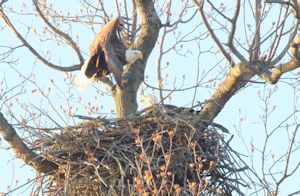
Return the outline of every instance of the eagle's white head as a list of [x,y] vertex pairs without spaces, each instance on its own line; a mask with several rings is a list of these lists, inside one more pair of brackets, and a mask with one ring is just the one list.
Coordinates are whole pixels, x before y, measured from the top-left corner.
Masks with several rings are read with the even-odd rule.
[[141,51],[139,50],[128,50],[130,49],[126,50],[125,55],[126,60],[128,63],[129,64],[133,64],[136,60],[141,59],[143,59],[143,55]]
[[156,104],[158,103],[158,99],[156,98],[157,97],[151,94],[149,94],[145,96],[145,95],[142,96],[140,100],[141,103],[144,103],[148,106],[146,107],[151,107]]

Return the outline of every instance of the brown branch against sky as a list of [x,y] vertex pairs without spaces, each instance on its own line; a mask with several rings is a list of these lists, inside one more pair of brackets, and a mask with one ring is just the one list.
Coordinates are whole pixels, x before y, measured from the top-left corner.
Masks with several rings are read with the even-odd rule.
[[[4,12],[3,9],[0,9],[0,16],[3,20],[6,25],[15,35],[28,50],[40,61],[46,65],[51,68],[59,71],[68,72],[78,70],[82,67],[80,66],[84,63],[82,61],[78,64],[69,66],[68,67],[64,67],[56,65],[50,62],[40,55],[38,51],[36,51],[30,43],[26,41],[26,40],[18,31]],[[83,59],[79,59],[81,60]]]
[[49,28],[58,35],[62,37],[76,53],[81,63],[83,64],[84,60],[80,51],[79,47],[77,45],[69,35],[65,33],[58,29],[50,23],[40,8],[40,6],[37,0],[33,0],[33,3],[39,15]]
[[44,173],[50,173],[56,170],[58,167],[55,163],[51,162],[36,154],[30,149],[29,148],[18,135],[15,130],[7,121],[4,117],[2,113],[0,113],[0,133],[6,141],[17,156],[27,164],[31,166],[37,170],[38,171]]

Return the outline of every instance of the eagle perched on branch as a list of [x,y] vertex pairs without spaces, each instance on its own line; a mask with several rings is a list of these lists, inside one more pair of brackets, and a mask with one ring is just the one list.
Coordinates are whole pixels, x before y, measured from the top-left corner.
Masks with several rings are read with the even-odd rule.
[[144,54],[139,50],[130,50],[124,43],[121,39],[118,31],[124,28],[124,17],[119,16],[105,24],[100,31],[95,37],[91,44],[89,49],[90,55],[88,59],[81,68],[80,74],[76,76],[75,80],[75,84],[77,87],[82,89],[87,87],[90,83],[97,79],[97,78],[106,76],[112,73],[118,85],[122,88],[122,80],[123,66],[127,64],[132,64],[138,59],[142,59]]

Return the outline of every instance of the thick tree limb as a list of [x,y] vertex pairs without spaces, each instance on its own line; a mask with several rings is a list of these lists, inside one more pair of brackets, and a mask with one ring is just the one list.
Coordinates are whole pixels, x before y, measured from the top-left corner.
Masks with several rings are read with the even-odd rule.
[[271,84],[276,84],[280,78],[282,74],[292,71],[300,67],[300,61],[295,59],[292,59],[292,60],[286,63],[282,64],[277,67],[271,72],[264,72],[258,75],[262,78],[262,79]]
[[[208,122],[206,123],[211,123],[213,120],[219,113],[223,108],[227,102],[234,94],[248,83],[248,82],[256,73],[245,64],[238,64],[234,66],[234,67],[227,76],[225,80],[221,83],[216,91],[209,101],[205,104],[203,108],[199,114],[201,121]],[[276,68],[271,72],[264,72],[258,75],[264,80],[269,83],[273,84],[277,83],[281,76],[283,74],[298,68],[300,67],[300,61],[294,59],[289,62],[282,64]]]
[[70,66],[68,67],[62,67],[54,64],[48,61],[39,54],[26,40],[15,28],[9,19],[5,14],[3,11],[3,9],[0,9],[0,16],[4,21],[6,25],[17,37],[22,43],[33,55],[37,57],[37,59],[44,63],[46,65],[51,68],[59,71],[68,72],[78,70],[80,70],[81,66],[84,63],[82,62],[78,63],[80,64]]
[[235,65],[231,70],[224,81],[220,84],[216,91],[209,101],[205,105],[199,114],[201,122],[211,123],[213,120],[219,113],[223,108],[229,99],[240,89],[245,86],[250,79],[255,75],[257,75],[267,82],[273,84],[277,83],[280,78],[282,74],[289,72],[296,69],[300,67],[300,54],[299,50],[300,46],[300,36],[297,36],[291,45],[291,53],[293,57],[289,62],[281,64],[275,68],[272,72],[268,69],[267,65],[260,65],[257,67],[261,67],[265,66],[265,71],[259,70],[254,70],[253,66],[248,66],[242,63]]
[[200,120],[210,124],[213,120],[219,113],[230,98],[239,90],[246,85],[249,80],[255,75],[253,71],[249,69],[247,65],[241,63],[234,65],[234,66],[229,73],[226,78],[219,86],[214,94],[209,101],[205,104],[203,108],[199,114]]
[[30,165],[38,171],[44,173],[50,173],[56,170],[58,167],[55,163],[51,162],[36,154],[28,148],[28,147],[23,141],[17,134],[15,130],[7,121],[4,117],[2,113],[0,113],[0,133],[3,137],[8,143],[10,147],[19,158],[23,160],[26,164]]
[[[236,24],[239,13],[240,5],[240,1],[238,0],[236,6],[233,18],[229,20],[232,24],[232,29],[228,38],[228,46],[241,62],[235,65],[231,70],[223,82],[219,86],[216,91],[210,99],[204,106],[199,115],[199,119],[195,119],[195,123],[206,123],[210,124],[223,108],[229,99],[239,90],[246,85],[249,80],[255,75],[257,75],[262,79],[269,83],[273,84],[277,83],[282,74],[297,69],[300,65],[300,54],[299,49],[300,41],[300,37],[295,37],[297,29],[293,27],[293,31],[290,37],[290,41],[294,39],[290,47],[293,58],[289,62],[275,66],[275,68],[263,59],[262,60],[258,58],[259,53],[259,49],[261,42],[259,33],[261,20],[261,0],[256,0],[256,23],[257,31],[253,43],[253,54],[249,63],[237,50],[234,46],[233,41],[236,28]],[[203,0],[199,2],[192,0],[197,7],[208,30],[211,34],[212,38],[221,51],[220,46],[220,42],[216,35],[211,31],[203,11]],[[286,47],[280,55],[280,59],[287,53],[288,47]],[[227,53],[222,52],[225,58],[229,59]]]

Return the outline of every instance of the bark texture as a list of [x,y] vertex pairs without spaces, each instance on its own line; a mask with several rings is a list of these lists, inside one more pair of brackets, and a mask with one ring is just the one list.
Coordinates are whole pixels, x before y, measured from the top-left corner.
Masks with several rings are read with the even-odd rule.
[[[249,69],[247,65],[241,63],[236,65],[231,69],[231,70],[225,79],[218,87],[216,91],[211,98],[204,106],[200,113],[199,114],[200,121],[210,124],[214,119],[221,111],[225,105],[234,94],[239,90],[245,86],[254,75],[254,72],[253,72]],[[196,119],[197,123],[199,122],[199,119]]]
[[144,74],[147,60],[151,52],[154,47],[158,37],[161,24],[160,20],[154,7],[154,1],[136,0],[136,4],[139,10],[141,16],[142,22],[141,34],[136,42],[132,47],[134,49],[138,49],[142,51],[144,58],[143,60],[138,60],[135,64],[131,65],[124,70],[123,77],[123,90],[118,87],[114,88],[112,93],[115,101],[118,117],[123,117],[131,114],[137,111],[138,106],[136,96],[137,98],[137,92],[140,85],[144,78]]

